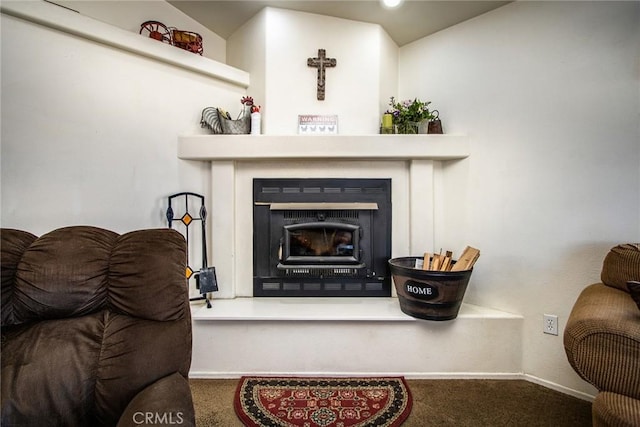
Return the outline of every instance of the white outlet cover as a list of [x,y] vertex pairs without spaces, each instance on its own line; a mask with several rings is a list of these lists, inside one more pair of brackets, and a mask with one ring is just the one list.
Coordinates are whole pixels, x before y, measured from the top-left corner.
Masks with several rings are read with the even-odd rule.
[[544,314],[543,317],[543,333],[553,335],[558,335],[558,318],[556,315]]

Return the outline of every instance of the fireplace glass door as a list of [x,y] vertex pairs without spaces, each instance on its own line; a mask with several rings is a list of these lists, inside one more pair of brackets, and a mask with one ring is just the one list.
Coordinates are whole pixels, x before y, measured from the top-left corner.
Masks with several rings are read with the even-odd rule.
[[339,223],[312,222],[308,223],[286,225],[282,228],[284,232],[281,262],[285,264],[346,264],[359,263],[359,243],[360,229],[358,225]]

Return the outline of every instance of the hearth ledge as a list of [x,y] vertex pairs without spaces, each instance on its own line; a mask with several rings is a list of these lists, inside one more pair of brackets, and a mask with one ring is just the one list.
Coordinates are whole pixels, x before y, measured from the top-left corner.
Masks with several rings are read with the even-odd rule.
[[[272,321],[370,321],[393,322],[407,322],[424,321],[404,314],[400,309],[397,298],[297,298],[241,298],[212,300],[212,308],[208,309],[202,304],[192,304],[192,318],[196,321],[255,321],[259,320]],[[522,316],[472,304],[463,303],[457,318],[478,319],[521,319]]]

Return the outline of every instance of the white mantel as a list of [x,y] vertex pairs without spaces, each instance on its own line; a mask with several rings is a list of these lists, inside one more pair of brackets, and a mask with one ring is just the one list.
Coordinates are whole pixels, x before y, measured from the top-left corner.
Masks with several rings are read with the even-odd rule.
[[466,135],[323,135],[309,136],[287,135],[277,136],[255,135],[206,135],[184,136],[179,139],[178,157],[182,159],[215,161],[222,160],[263,160],[286,159],[341,159],[364,160],[451,160],[469,157],[468,145]]
[[436,213],[442,193],[440,189],[442,168],[446,161],[467,158],[469,154],[468,140],[465,135],[347,135],[313,136],[285,135],[281,136],[261,135],[192,135],[179,138],[178,157],[185,160],[210,161],[211,179],[211,191],[208,202],[211,231],[211,262],[216,268],[220,291],[215,294],[216,298],[252,297],[252,235],[253,178],[318,178],[329,177],[352,178],[392,178],[392,257],[414,255],[433,250],[436,227]]

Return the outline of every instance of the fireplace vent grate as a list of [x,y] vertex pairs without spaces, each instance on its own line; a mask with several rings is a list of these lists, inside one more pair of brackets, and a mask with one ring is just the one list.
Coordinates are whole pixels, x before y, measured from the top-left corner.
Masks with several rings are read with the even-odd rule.
[[360,212],[356,210],[319,211],[315,210],[292,210],[290,211],[284,211],[283,214],[284,220],[288,223],[292,223],[302,221],[316,221],[320,216],[326,220],[334,221],[337,220],[351,223],[359,220],[359,216]]
[[285,271],[285,275],[289,277],[355,277],[359,275],[359,269],[355,268],[337,267],[339,268],[311,268],[302,267],[298,268],[287,268]]
[[338,194],[341,193],[342,189],[339,187],[325,187],[323,190],[324,193],[334,194]]
[[292,194],[304,193],[311,194],[321,194],[319,193],[335,194],[343,193],[350,194],[380,194],[384,193],[385,189],[380,187],[332,187],[310,186],[309,187],[303,186],[302,187],[296,186],[284,186],[280,187],[276,186],[264,186],[259,190],[263,194],[279,194],[277,193]]
[[321,193],[321,188],[319,187],[303,187],[303,193]]
[[263,194],[275,194],[280,193],[281,190],[280,187],[263,187],[262,186],[261,191]]
[[344,187],[344,192],[348,194],[357,194],[362,193],[362,188],[358,187],[346,187],[345,189]]
[[317,295],[328,294],[339,292],[340,293],[345,292],[356,293],[364,291],[369,292],[379,293],[383,292],[383,284],[379,282],[355,283],[327,282],[289,282],[271,281],[261,283],[261,290],[267,293],[284,291],[303,292],[313,292]]

